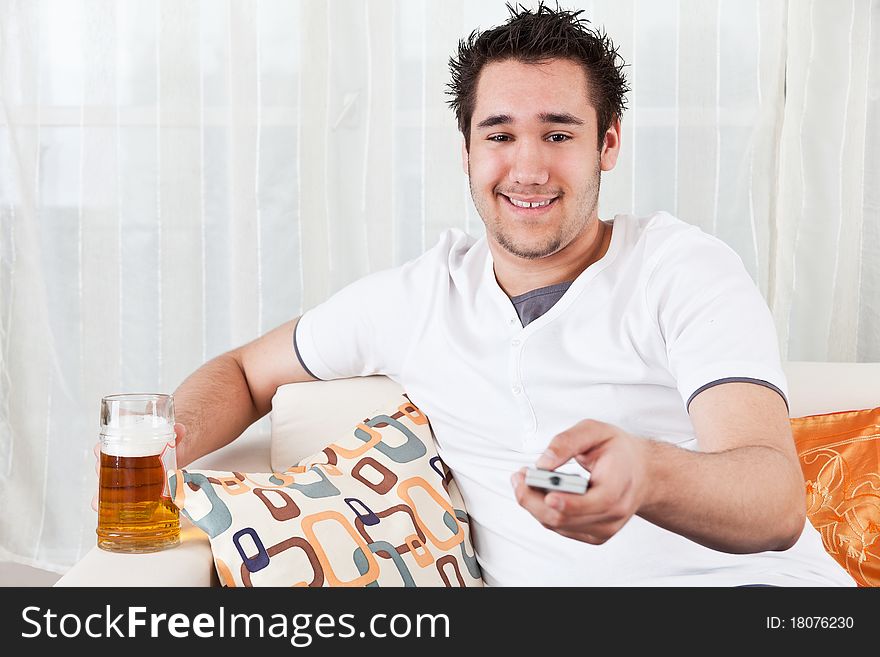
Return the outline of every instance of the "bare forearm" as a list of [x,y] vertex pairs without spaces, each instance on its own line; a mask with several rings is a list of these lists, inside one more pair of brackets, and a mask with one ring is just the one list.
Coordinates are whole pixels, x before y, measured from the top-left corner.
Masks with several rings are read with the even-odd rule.
[[245,376],[238,361],[230,352],[210,360],[188,377],[174,392],[176,420],[186,426],[186,435],[177,448],[177,460],[180,467],[231,442],[249,426],[265,414],[256,408]]
[[737,553],[787,549],[800,534],[805,522],[805,496],[799,469],[779,450],[765,446],[747,446],[716,453],[693,452],[663,443],[647,441],[646,446],[649,452],[651,490],[637,514],[649,521],[701,544],[721,551]]

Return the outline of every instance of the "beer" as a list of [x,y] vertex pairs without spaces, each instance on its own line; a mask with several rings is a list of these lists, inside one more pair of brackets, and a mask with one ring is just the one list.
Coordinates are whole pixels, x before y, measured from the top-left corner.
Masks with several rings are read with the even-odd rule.
[[172,501],[166,475],[176,468],[174,453],[175,445],[173,402],[169,395],[138,394],[109,396],[102,399],[98,510],[98,546],[106,550],[118,552],[153,552],[179,544],[179,511]]
[[114,456],[101,452],[100,463],[98,514],[98,545],[104,549],[121,552],[146,552],[159,550],[176,545],[179,541],[179,510],[170,499],[165,482],[166,470],[160,454],[144,456]]

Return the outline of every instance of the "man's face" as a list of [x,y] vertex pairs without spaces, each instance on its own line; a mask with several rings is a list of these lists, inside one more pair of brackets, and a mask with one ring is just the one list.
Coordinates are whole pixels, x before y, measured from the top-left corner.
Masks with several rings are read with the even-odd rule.
[[471,129],[469,153],[463,150],[464,165],[475,205],[486,226],[488,238],[516,257],[532,260],[550,256],[562,250],[586,230],[596,215],[601,171],[614,167],[618,148],[619,123],[605,135],[606,143],[601,150],[597,148],[597,120],[595,110],[589,101],[586,76],[582,68],[572,60],[556,59],[543,64],[530,64],[512,60],[491,63],[485,66],[479,77]]

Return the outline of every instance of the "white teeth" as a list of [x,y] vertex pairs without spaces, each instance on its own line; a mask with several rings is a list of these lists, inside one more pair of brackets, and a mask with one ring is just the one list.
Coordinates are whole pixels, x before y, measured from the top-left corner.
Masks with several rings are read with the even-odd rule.
[[520,201],[519,200],[508,197],[512,204],[518,207],[525,208],[531,208],[542,207],[550,204],[554,199],[549,199],[545,201],[532,203]]

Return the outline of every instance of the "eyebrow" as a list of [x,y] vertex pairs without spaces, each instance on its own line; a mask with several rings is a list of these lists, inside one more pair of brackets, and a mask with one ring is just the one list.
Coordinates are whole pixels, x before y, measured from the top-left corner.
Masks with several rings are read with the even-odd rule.
[[[537,115],[539,119],[542,123],[551,124],[578,125],[584,125],[583,120],[567,112],[543,112]],[[513,117],[507,114],[496,114],[488,117],[477,124],[477,128],[486,128],[515,123]]]

